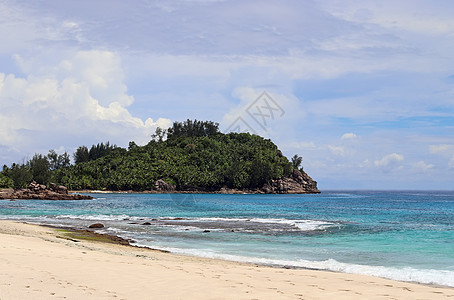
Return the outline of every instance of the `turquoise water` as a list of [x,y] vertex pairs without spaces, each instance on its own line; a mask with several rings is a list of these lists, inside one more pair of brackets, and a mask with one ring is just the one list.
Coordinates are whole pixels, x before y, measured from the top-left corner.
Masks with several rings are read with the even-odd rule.
[[[0,218],[64,226],[85,227],[97,221],[106,225],[105,232],[136,240],[137,245],[168,250],[175,253],[275,265],[312,268],[371,275],[400,280],[454,286],[454,192],[333,192],[316,195],[260,195],[176,194],[172,195],[152,194],[92,194],[98,199],[83,201],[36,201],[32,200],[0,201]],[[152,225],[141,225],[147,221]]]

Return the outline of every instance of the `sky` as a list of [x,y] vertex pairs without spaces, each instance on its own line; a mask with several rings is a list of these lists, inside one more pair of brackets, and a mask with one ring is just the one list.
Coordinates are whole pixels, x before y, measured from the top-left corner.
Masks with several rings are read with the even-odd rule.
[[194,119],[218,122],[222,131],[246,131],[270,138],[288,158],[296,154],[302,157],[304,170],[317,181],[320,189],[393,189],[454,190],[454,17],[454,2],[450,0],[369,0],[285,0],[281,1],[255,0],[130,0],[72,0],[0,0],[0,163],[8,165],[54,149],[59,153],[73,153],[78,146],[107,142],[126,148],[130,140],[140,145],[146,144],[157,127],[167,128],[175,121]]

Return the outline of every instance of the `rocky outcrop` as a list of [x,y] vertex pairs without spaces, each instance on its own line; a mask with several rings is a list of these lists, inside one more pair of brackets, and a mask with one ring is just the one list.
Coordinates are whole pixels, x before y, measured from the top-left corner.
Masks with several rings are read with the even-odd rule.
[[161,192],[171,192],[176,190],[176,186],[170,183],[168,183],[161,179],[160,179],[155,182],[155,190]]
[[194,189],[177,190],[175,185],[168,183],[161,179],[157,180],[154,186],[153,193],[211,193],[234,194],[254,193],[275,194],[306,194],[321,193],[317,187],[317,182],[315,181],[306,173],[295,168],[292,172],[291,177],[287,177],[273,180],[259,189],[232,189],[224,186],[218,190],[207,190],[194,188]]
[[285,178],[272,180],[269,184],[265,184],[261,190],[263,192],[269,194],[290,194],[313,193],[320,193],[317,187],[317,182],[312,179],[306,172],[294,169],[291,178]]
[[4,189],[0,191],[0,199],[28,199],[51,200],[81,200],[94,199],[90,196],[86,196],[78,194],[69,194],[67,188],[63,186],[58,186],[51,182],[48,189],[46,185],[39,184],[33,181],[34,182],[30,183],[27,189],[20,189],[16,190],[10,189]]

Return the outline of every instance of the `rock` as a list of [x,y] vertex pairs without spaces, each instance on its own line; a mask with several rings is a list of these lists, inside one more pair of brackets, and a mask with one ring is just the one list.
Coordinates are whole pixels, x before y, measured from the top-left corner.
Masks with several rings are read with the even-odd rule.
[[203,233],[209,233],[211,231],[209,230],[204,230]]
[[57,186],[56,191],[57,192],[61,194],[68,194],[68,189],[64,186]]
[[293,169],[291,178],[284,178],[272,180],[270,183],[264,185],[261,189],[262,192],[269,194],[274,194],[278,193],[282,194],[287,193],[293,194],[314,193],[320,193],[317,187],[317,182],[312,179],[309,175],[303,171]]
[[55,183],[51,182],[49,184],[49,189],[51,189],[53,191],[57,191],[57,185]]
[[14,190],[12,189],[7,189],[9,188],[0,190],[0,199],[7,199],[11,198],[11,196],[14,192]]
[[171,191],[175,191],[176,187],[176,186],[170,183],[168,183],[161,179],[160,179],[155,182],[155,190],[160,191],[167,192]]
[[97,223],[90,225],[89,228],[104,228],[104,225],[100,223]]
[[93,197],[76,194],[68,194],[68,189],[63,186],[58,186],[54,183],[49,183],[49,189],[44,185],[38,184],[34,181],[29,184],[28,189],[20,189],[16,190],[8,189],[4,189],[0,191],[0,199],[27,199],[50,200],[84,200],[93,199]]

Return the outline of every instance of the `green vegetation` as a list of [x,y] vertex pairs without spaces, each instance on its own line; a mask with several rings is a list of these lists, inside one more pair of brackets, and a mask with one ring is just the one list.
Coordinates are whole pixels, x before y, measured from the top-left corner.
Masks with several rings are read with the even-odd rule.
[[298,168],[302,161],[298,158],[292,164],[270,140],[247,133],[232,133],[224,134],[219,131],[217,123],[188,120],[184,122],[175,122],[172,127],[166,130],[158,128],[147,146],[138,146],[133,141],[129,143],[128,149],[101,143],[90,148],[83,146],[79,147],[74,155],[75,165],[69,165],[69,157],[66,153],[60,156],[51,150],[47,156],[36,154],[28,163],[14,164],[9,168],[5,166],[0,175],[0,186],[8,186],[21,187],[33,180],[45,184],[51,181],[66,186],[70,189],[95,189],[143,191],[152,189],[156,180],[161,179],[176,186],[177,190],[198,190],[213,191],[224,187],[240,189],[250,189],[259,188],[271,180],[291,176],[295,163]]
[[299,169],[301,167],[302,161],[302,157],[301,157],[296,154],[292,157],[291,162],[292,160],[292,164],[295,169]]
[[119,244],[128,245],[127,240],[114,236],[104,234],[100,234],[86,230],[76,230],[54,229],[62,235],[55,236],[58,238],[69,240],[74,242],[78,242],[82,240],[98,242]]
[[80,146],[76,151],[74,154],[74,160],[76,164],[91,161],[108,155],[118,146],[114,145],[110,145],[108,141],[105,145],[103,143],[99,143],[96,145],[91,145],[93,146],[89,149],[85,146]]
[[55,179],[54,176],[58,170],[68,168],[70,164],[69,156],[66,152],[59,156],[54,150],[50,150],[48,155],[46,156],[40,154],[36,154],[29,161],[18,164],[14,163],[9,167],[5,165],[0,173],[0,188],[10,187],[15,189],[24,188],[33,180],[41,184],[47,184]]

